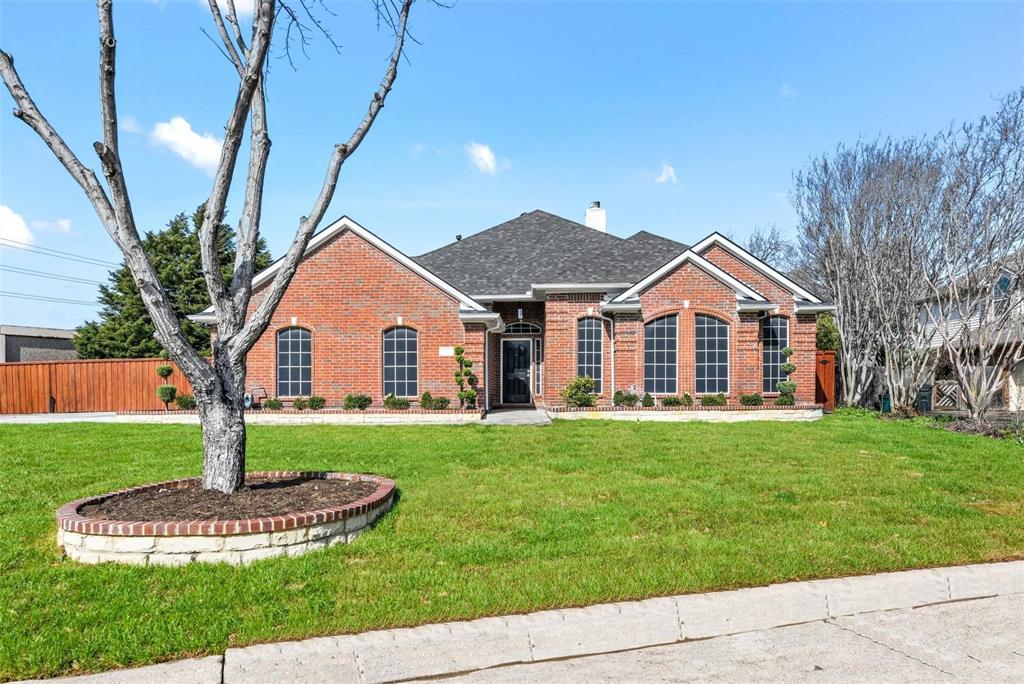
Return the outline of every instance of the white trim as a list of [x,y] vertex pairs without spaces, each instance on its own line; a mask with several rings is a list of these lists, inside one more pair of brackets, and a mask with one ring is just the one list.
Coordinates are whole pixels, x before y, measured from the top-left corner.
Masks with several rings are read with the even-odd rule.
[[813,303],[809,304],[805,303],[797,302],[794,309],[795,313],[813,313],[830,312],[835,311],[837,307],[833,304],[817,303]]
[[[343,231],[348,230],[355,234],[408,269],[458,300],[461,308],[482,313],[486,309],[474,300],[420,265],[406,255],[348,217],[344,216],[314,235],[309,241],[300,262],[329,240]],[[283,266],[284,256],[254,276],[251,283],[254,289],[271,279]],[[187,317],[196,322],[217,323],[212,305],[201,312]]]
[[521,338],[499,338],[500,347],[499,354],[499,404],[504,405],[504,366],[503,362],[504,354],[504,347],[506,342],[528,342],[530,347],[529,356],[529,364],[528,392],[529,400],[526,402],[519,402],[508,405],[519,406],[524,406],[534,403],[533,373],[534,365],[533,353],[534,355],[533,338],[527,337]]
[[7,325],[0,325],[0,335],[21,336],[54,339],[72,339],[77,332],[73,329],[64,329],[29,326]]
[[737,312],[756,311],[761,312],[759,311],[777,312],[780,308],[778,304],[767,302],[748,302],[742,301],[737,303]]
[[644,278],[639,282],[612,300],[612,304],[622,303],[635,298],[643,291],[685,263],[692,263],[720,281],[729,286],[736,292],[737,299],[741,299],[741,295],[759,302],[767,301],[765,297],[709,261],[700,256],[692,249],[688,249],[669,261],[661,267]]
[[531,284],[530,289],[522,294],[476,294],[470,296],[476,301],[543,301],[548,293],[601,293],[621,291],[630,287],[633,283],[569,283],[545,283]]
[[462,323],[476,323],[491,324],[495,327],[487,332],[503,332],[504,328],[504,323],[499,313],[493,312],[460,312],[459,318]]
[[691,248],[694,252],[699,253],[714,245],[719,246],[751,267],[775,282],[795,295],[816,304],[823,303],[820,299],[788,278],[783,274],[766,263],[757,258],[719,233],[714,232]]

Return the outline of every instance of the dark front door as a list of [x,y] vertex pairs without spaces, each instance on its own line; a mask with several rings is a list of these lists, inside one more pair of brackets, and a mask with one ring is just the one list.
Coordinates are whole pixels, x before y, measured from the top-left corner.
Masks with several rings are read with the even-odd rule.
[[531,345],[529,340],[503,340],[502,366],[503,402],[511,404],[524,404],[530,402],[530,388],[529,384],[530,356]]

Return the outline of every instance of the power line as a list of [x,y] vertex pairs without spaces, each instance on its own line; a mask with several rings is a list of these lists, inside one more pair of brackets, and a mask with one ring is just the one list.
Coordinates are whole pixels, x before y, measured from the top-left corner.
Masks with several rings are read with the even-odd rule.
[[36,295],[25,293],[4,291],[0,290],[0,297],[24,299],[34,301],[38,301],[56,303],[74,304],[79,305],[97,306],[98,302],[92,301],[76,300]]
[[101,282],[92,280],[56,274],[13,266],[0,265],[0,270],[23,274],[35,277],[52,279],[76,283],[96,285],[102,285]]
[[94,265],[119,268],[120,264],[90,257],[86,257],[58,250],[33,245],[8,238],[0,238],[0,247],[6,247],[78,262]]

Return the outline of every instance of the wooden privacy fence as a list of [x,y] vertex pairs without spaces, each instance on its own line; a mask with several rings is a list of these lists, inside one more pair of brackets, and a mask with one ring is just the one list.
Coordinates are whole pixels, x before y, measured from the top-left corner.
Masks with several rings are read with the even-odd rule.
[[816,403],[823,405],[826,411],[833,411],[835,407],[836,381],[836,367],[835,352],[818,350],[816,354]]
[[[190,384],[180,370],[170,362],[159,359],[118,359],[114,360],[96,360],[8,363],[0,364],[0,414],[25,414],[29,413],[158,410],[165,408],[156,395],[156,388],[163,383],[175,385],[179,394],[191,394]],[[176,369],[166,381],[157,376],[156,367],[167,364]]]

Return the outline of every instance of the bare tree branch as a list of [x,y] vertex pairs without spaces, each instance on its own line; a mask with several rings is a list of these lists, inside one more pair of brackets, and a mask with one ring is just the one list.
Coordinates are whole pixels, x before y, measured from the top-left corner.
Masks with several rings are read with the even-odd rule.
[[268,287],[265,295],[242,330],[232,342],[230,347],[232,356],[238,357],[245,354],[265,330],[289,283],[304,253],[310,238],[320,224],[334,194],[342,165],[356,150],[365,138],[383,106],[397,76],[398,65],[402,56],[409,15],[413,0],[403,0],[395,35],[395,43],[385,74],[379,87],[373,95],[366,115],[346,142],[335,146],[328,167],[322,188],[309,215],[300,219],[298,232],[283,261],[281,267]]

